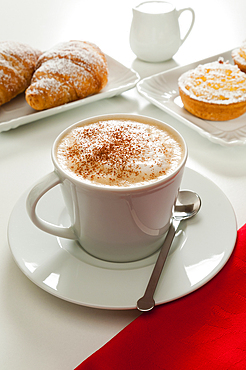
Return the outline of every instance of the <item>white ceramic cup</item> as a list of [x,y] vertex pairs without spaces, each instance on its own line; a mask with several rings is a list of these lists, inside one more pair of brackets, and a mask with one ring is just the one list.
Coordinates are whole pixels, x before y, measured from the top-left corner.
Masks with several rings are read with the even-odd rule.
[[[195,16],[194,10],[191,8],[186,8],[177,10],[173,4],[165,1],[146,1],[133,8],[133,17],[130,32],[130,45],[132,50],[140,60],[151,62],[162,62],[171,59],[181,46],[188,36],[194,24]],[[180,36],[179,16],[185,11],[190,11],[192,15],[192,20],[189,29],[182,40]]]
[[[187,148],[184,140],[176,130],[160,121],[145,116],[126,114],[112,114],[86,119],[71,126],[61,133],[54,142],[52,150],[52,158],[55,170],[37,182],[30,192],[27,198],[27,211],[34,224],[42,230],[59,237],[78,240],[78,248],[82,248],[95,257],[105,260],[117,262],[133,261],[147,257],[159,249],[169,226],[173,207],[178,193],[187,157]],[[109,119],[133,119],[143,122],[158,124],[165,129],[165,127],[180,138],[184,150],[182,161],[176,170],[165,178],[149,184],[130,187],[121,187],[98,185],[84,182],[78,178],[72,177],[62,169],[56,158],[56,149],[61,137],[75,127]],[[57,185],[61,186],[64,202],[71,221],[71,227],[66,227],[52,224],[40,218],[36,208],[38,202],[46,192]]]

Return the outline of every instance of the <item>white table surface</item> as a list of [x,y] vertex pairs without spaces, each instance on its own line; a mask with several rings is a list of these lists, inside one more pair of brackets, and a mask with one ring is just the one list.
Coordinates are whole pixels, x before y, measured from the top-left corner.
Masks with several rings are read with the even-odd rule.
[[[147,115],[160,119],[170,124],[181,132],[189,147],[188,166],[206,176],[216,183],[227,196],[235,211],[238,227],[242,226],[246,221],[246,146],[224,147],[210,142],[191,129],[146,101],[134,88],[120,96],[97,102],[8,131],[0,133],[0,194],[1,199],[0,216],[0,361],[0,369],[39,370],[72,369],[105,343],[139,315],[138,310],[120,311],[93,309],[69,303],[53,296],[42,290],[26,278],[14,262],[7,242],[7,227],[11,212],[17,201],[26,189],[42,176],[52,170],[50,155],[50,149],[55,138],[65,127],[81,119],[99,114],[119,112],[136,113]],[[89,0],[41,0],[12,0],[1,2],[0,40],[14,40],[24,42],[42,49],[46,49],[61,41],[72,39],[80,39],[94,42],[105,52],[129,68],[133,68],[143,77],[204,58],[233,48],[241,44],[246,37],[246,0],[196,0],[174,1],[178,9],[191,6],[195,10],[196,18],[194,27],[190,35],[173,59],[165,63],[154,64],[138,61],[129,46],[129,33],[132,17],[132,7],[140,2],[128,0]]]

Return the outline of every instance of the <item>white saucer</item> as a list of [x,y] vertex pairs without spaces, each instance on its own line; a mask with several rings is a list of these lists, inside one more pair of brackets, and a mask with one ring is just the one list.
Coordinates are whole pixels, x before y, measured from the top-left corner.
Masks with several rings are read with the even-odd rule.
[[[15,261],[25,275],[38,286],[55,296],[74,303],[86,306],[104,309],[135,309],[137,301],[143,294],[157,256],[156,254],[140,261],[128,263],[113,263],[99,260],[89,255],[75,242],[55,237],[41,231],[33,225],[27,214],[25,204],[27,192],[19,200],[14,208],[9,221],[8,235],[10,247]],[[225,195],[213,182],[187,167],[182,184],[182,189],[190,189],[195,191],[202,197],[202,207],[197,216],[183,224],[175,239],[155,295],[156,304],[162,304],[186,295],[202,286],[215,276],[222,268],[229,258],[234,248],[237,234],[237,227],[234,212],[231,205]],[[68,221],[59,187],[56,187],[46,194],[40,202],[38,210],[40,215],[50,221],[67,225]]]

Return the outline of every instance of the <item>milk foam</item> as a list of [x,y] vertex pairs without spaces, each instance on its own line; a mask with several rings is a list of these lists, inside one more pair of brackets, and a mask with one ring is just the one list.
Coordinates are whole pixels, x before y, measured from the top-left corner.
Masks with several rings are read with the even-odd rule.
[[152,182],[162,177],[165,177],[174,171],[182,160],[183,156],[183,148],[179,139],[169,132],[157,126],[130,120],[108,120],[96,122],[85,126],[76,127],[58,142],[57,153],[57,160],[63,170],[72,176],[80,179],[102,185],[119,186],[132,186]]

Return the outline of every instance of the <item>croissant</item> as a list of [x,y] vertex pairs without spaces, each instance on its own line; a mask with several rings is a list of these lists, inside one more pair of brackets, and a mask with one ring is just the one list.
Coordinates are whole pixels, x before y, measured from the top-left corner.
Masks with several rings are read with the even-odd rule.
[[41,54],[41,52],[27,45],[18,42],[8,41],[1,41],[0,44],[0,105],[1,105],[9,101],[25,90],[30,84],[33,73],[35,69],[36,63],[38,59]]
[[106,57],[98,47],[92,43],[80,41],[71,41],[58,44],[40,56],[30,85],[26,92],[26,101],[31,107],[37,110],[42,110],[54,107],[73,101],[84,98],[90,95],[97,93],[105,87],[108,81],[108,69]]

